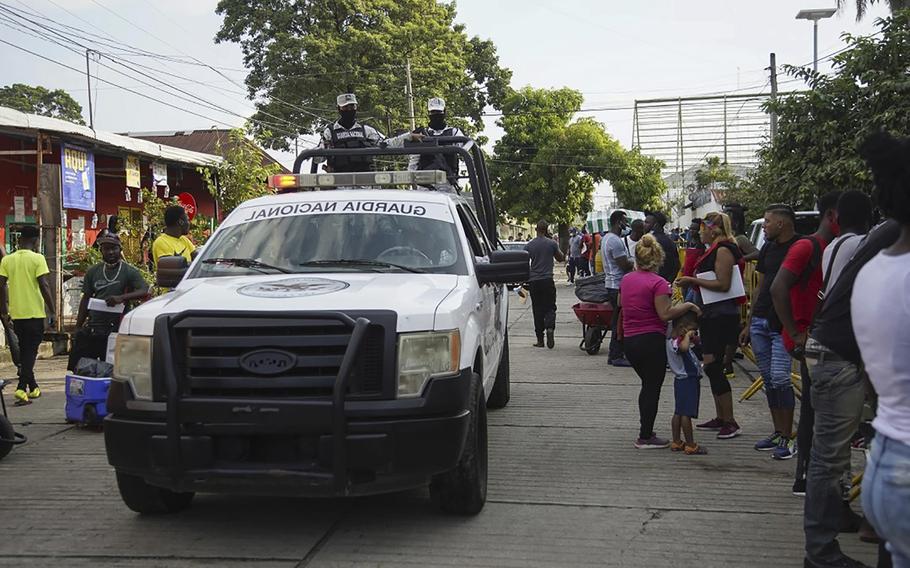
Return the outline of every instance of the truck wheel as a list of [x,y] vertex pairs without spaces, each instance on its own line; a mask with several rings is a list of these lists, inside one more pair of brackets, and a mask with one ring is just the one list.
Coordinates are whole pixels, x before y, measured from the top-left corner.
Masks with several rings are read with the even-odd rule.
[[464,449],[456,467],[450,471],[434,476],[429,487],[431,499],[444,511],[464,515],[474,515],[480,512],[485,504],[487,489],[487,423],[481,378],[475,373],[472,378],[471,397],[472,404],[470,425]]
[[123,502],[132,510],[141,514],[151,514],[174,513],[179,512],[189,507],[194,497],[194,492],[179,493],[148,484],[140,477],[128,474],[117,472],[116,477],[119,491]]
[[510,399],[510,367],[509,344],[508,333],[506,333],[502,352],[498,370],[490,396],[487,402],[487,408],[496,409],[504,408],[508,403]]
[[11,450],[13,446],[13,442],[15,438],[15,434],[12,425],[7,418],[0,414],[0,459],[4,458]]

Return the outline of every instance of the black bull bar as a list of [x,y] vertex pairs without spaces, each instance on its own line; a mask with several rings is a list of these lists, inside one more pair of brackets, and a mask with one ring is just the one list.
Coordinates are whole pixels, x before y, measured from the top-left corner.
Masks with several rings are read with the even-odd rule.
[[[341,312],[313,312],[288,314],[301,318],[339,321],[352,331],[342,362],[332,388],[331,409],[331,425],[333,454],[332,475],[334,490],[339,494],[344,493],[348,484],[347,473],[347,450],[346,445],[347,423],[345,413],[345,394],[352,375],[357,356],[371,320],[364,317],[353,318]],[[165,371],[152,376],[164,376],[164,393],[167,397],[166,414],[166,449],[176,478],[185,470],[181,449],[181,398],[184,391],[174,367],[175,358],[173,348],[175,338],[174,325],[184,318],[213,315],[207,312],[189,311],[177,317],[161,316],[156,319],[154,335],[156,339],[153,352],[157,353],[152,366]],[[219,312],[219,316],[233,315]]]

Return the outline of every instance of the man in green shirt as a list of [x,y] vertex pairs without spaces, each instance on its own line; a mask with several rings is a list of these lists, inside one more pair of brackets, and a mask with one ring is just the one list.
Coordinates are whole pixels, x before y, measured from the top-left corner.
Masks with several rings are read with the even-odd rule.
[[39,239],[39,229],[34,226],[25,226],[20,229],[19,250],[0,259],[0,317],[6,327],[12,326],[19,341],[20,350],[19,381],[15,394],[16,404],[27,404],[41,395],[34,373],[34,367],[43,337],[46,316],[51,327],[55,322],[55,309],[48,276],[49,270],[44,256],[36,252]]
[[[68,369],[74,372],[80,359],[85,358],[104,360],[106,356],[108,336],[117,330],[125,307],[130,301],[144,298],[148,293],[148,286],[138,269],[123,261],[121,240],[114,234],[105,233],[96,240],[101,252],[103,261],[89,268],[83,280],[83,293],[77,316],[77,331],[75,335],[68,363]],[[89,303],[95,303],[94,309]]]

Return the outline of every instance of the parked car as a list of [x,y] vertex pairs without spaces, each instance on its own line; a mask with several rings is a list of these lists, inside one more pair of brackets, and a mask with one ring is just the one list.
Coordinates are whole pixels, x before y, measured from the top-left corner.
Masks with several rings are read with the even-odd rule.
[[[795,213],[796,217],[795,229],[797,234],[808,235],[813,233],[817,230],[820,219],[820,214],[816,211],[798,211]],[[753,244],[759,249],[764,245],[765,239],[764,231],[762,230],[763,224],[763,217],[755,220],[751,223],[749,237]]]
[[506,250],[523,250],[527,243],[520,241],[502,241],[503,248]]

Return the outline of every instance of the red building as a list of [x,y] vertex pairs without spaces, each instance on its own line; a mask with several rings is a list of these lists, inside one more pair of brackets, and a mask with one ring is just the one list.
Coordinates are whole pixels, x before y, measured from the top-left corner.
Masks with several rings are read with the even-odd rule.
[[[145,189],[155,187],[159,196],[187,193],[195,197],[198,213],[212,217],[216,216],[215,203],[197,169],[221,162],[221,157],[102,131],[57,119],[23,113],[0,106],[0,242],[6,252],[10,252],[15,236],[8,228],[25,224],[40,224],[46,229],[56,226],[65,231],[66,242],[72,245],[75,228],[77,241],[81,241],[80,230],[84,230],[86,244],[91,244],[99,230],[105,227],[110,215],[132,216],[141,215],[143,205],[138,202],[138,187],[127,188],[127,158],[138,164],[138,185]],[[41,219],[41,201],[46,213],[56,205],[53,201],[59,198],[61,183],[58,171],[62,171],[61,152],[64,144],[88,151],[94,162],[93,180],[88,180],[94,189],[94,208],[64,208],[61,201],[62,216],[53,212],[48,220]],[[166,188],[153,182],[153,163],[166,167]],[[45,173],[44,182],[39,174],[43,166]],[[39,187],[39,183],[47,184],[54,187]],[[39,139],[42,147],[38,153]]]

